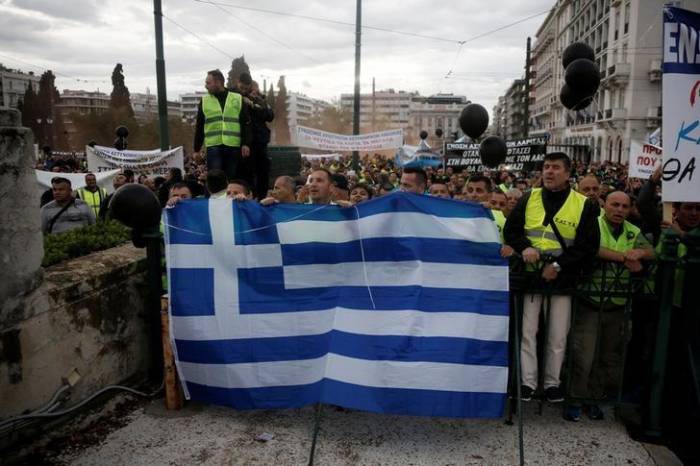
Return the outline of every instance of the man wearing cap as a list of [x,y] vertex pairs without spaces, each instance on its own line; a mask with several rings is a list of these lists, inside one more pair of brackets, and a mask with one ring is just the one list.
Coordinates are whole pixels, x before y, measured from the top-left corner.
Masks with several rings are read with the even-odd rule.
[[194,156],[200,155],[202,146],[206,145],[207,170],[216,169],[222,169],[229,179],[242,178],[244,173],[241,160],[250,156],[251,135],[250,126],[250,113],[248,105],[244,103],[242,95],[226,89],[222,72],[217,69],[208,72],[205,82],[205,86],[208,92],[201,100],[199,105],[196,123],[194,143]]

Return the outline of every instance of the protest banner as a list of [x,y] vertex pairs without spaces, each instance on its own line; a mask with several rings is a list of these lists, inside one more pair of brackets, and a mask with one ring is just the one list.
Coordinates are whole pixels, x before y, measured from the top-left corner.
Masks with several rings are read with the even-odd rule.
[[165,176],[170,168],[178,168],[184,171],[184,160],[182,147],[164,151],[158,149],[147,151],[135,151],[131,150],[121,151],[109,147],[99,146],[87,146],[86,150],[88,166],[88,170],[95,173],[111,170],[116,168],[133,170],[136,175],[159,176]]
[[700,183],[695,172],[700,154],[700,59],[698,59],[698,37],[700,30],[700,13],[673,7],[665,7],[663,11],[664,23],[663,46],[663,86],[662,90],[663,112],[662,131],[665,151],[663,164],[662,187],[663,202],[687,202],[700,201]]
[[[546,151],[546,137],[537,137],[506,141],[508,150],[504,165],[508,170],[519,171],[531,171],[536,169],[537,164],[543,162]],[[446,166],[465,170],[471,172],[482,172],[490,169],[482,165],[479,153],[479,144],[475,143],[454,143],[446,145],[447,157],[447,162]]]
[[297,126],[296,133],[296,145],[303,147],[334,151],[371,151],[387,149],[395,149],[399,147],[403,144],[403,130],[399,129],[358,135],[347,135],[337,134],[301,126]]
[[656,168],[661,164],[662,156],[662,148],[657,146],[639,141],[632,140],[630,145],[629,166],[629,177],[647,179],[651,176]]
[[325,159],[326,160],[339,160],[342,156],[341,154],[337,153],[327,153],[325,154],[301,154],[301,157],[310,161],[317,160]]

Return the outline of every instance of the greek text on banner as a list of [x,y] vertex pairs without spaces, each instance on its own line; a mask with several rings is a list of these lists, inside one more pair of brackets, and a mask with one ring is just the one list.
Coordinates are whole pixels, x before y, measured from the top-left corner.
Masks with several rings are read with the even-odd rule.
[[86,149],[88,168],[91,172],[100,172],[110,170],[117,168],[124,169],[132,169],[137,175],[158,176],[165,176],[170,168],[175,168],[184,169],[183,149],[180,147],[166,151],[162,151],[158,149],[147,151],[120,151],[113,148],[100,146],[91,147],[87,145]]
[[662,101],[663,101],[663,120],[662,127],[664,146],[662,186],[662,197],[664,202],[700,202],[700,181],[696,172],[696,165],[700,163],[700,63],[697,59],[696,51],[700,29],[700,13],[673,7],[665,7],[664,12]]
[[662,148],[654,145],[638,141],[632,140],[630,146],[629,169],[629,176],[635,178],[648,179],[653,173],[656,168],[661,164],[662,156]]
[[399,147],[403,144],[403,130],[399,129],[358,135],[345,135],[328,132],[301,126],[297,126],[296,135],[296,143],[298,146],[333,151],[367,151],[389,149],[395,149]]

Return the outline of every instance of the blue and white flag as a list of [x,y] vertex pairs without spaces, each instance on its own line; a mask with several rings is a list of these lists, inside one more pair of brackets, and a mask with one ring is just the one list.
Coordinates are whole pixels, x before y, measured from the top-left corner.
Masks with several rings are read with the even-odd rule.
[[165,213],[166,254],[169,278],[171,329],[177,364],[186,398],[238,408],[291,408],[321,402],[374,412],[449,417],[500,417],[504,410],[508,372],[508,267],[499,254],[499,234],[489,212],[480,205],[405,193],[395,193],[350,207],[285,204],[263,207],[254,202],[233,202],[227,199],[182,201]]

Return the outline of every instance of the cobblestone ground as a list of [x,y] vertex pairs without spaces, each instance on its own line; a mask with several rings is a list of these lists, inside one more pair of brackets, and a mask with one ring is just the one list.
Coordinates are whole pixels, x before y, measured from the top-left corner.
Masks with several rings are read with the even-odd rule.
[[[181,412],[165,412],[161,399],[130,411],[123,423],[99,442],[88,447],[62,450],[52,461],[56,464],[85,465],[303,465],[307,464],[314,422],[314,408],[296,410],[240,412],[225,408],[190,404]],[[326,405],[323,411],[315,465],[518,465],[517,424],[509,427],[501,420],[460,420],[391,416],[341,410]],[[525,406],[525,440],[526,464],[535,465],[657,465],[645,447],[629,438],[623,426],[613,420],[610,412],[606,421],[592,421],[585,418],[575,424],[562,420],[560,406],[546,406],[540,416],[534,403]],[[265,442],[255,439],[262,433],[273,434],[273,438]]]

